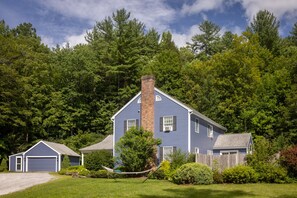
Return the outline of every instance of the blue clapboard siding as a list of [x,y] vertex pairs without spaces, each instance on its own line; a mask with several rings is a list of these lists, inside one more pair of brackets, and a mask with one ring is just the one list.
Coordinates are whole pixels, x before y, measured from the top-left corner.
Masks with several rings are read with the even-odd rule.
[[21,157],[23,156],[21,152],[20,154],[17,154],[9,156],[9,165],[10,171],[14,171],[12,172],[16,171],[16,157],[22,156]]
[[[192,114],[191,117],[191,152],[194,153],[195,151],[195,147],[198,147],[199,149],[199,153],[203,154],[207,154],[207,150],[213,150],[213,146],[218,136],[219,135],[224,133],[225,132],[221,129],[213,125],[206,121],[202,118],[197,116],[197,115]],[[209,124],[213,126],[213,138],[209,138],[207,134],[207,129]],[[195,120],[198,119],[199,121],[199,133],[195,132]]]
[[29,172],[36,171],[47,171],[54,172],[58,169],[57,164],[57,158],[49,157],[50,158],[38,157],[27,158],[28,162],[28,170]]
[[[155,116],[154,122],[155,132],[155,138],[160,138],[162,141],[161,147],[166,146],[173,146],[177,148],[177,149],[181,149],[184,153],[188,151],[188,110],[174,102],[175,101],[171,100],[161,93],[156,90],[155,91],[155,95],[157,95],[161,96],[162,100],[160,101],[155,101],[155,106],[154,110]],[[165,116],[176,116],[176,131],[166,132],[160,131],[160,117],[164,117]]]
[[38,144],[33,148],[27,152],[26,151],[26,156],[57,156],[58,158],[58,153],[56,152],[52,149],[46,145],[42,142],[41,142]]

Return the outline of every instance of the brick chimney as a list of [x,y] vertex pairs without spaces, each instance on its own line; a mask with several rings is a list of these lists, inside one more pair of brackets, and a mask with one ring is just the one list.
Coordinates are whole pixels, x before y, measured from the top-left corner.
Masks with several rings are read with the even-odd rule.
[[141,78],[141,125],[144,129],[149,131],[154,132],[154,106],[155,98],[154,93],[155,77],[151,75],[146,75]]

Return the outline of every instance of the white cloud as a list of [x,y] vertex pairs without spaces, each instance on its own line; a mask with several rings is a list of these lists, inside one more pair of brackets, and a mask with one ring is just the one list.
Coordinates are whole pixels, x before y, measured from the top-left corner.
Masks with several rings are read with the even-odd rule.
[[118,9],[124,8],[132,13],[134,17],[141,21],[150,28],[154,27],[158,30],[163,30],[168,28],[168,24],[173,20],[176,15],[176,11],[167,5],[164,1],[148,0],[115,0],[111,1],[103,0],[52,0],[37,1],[36,2],[41,4],[47,8],[52,10],[66,17],[72,17],[80,19],[88,20],[90,24],[94,24],[95,21],[100,21],[109,16]]
[[191,26],[187,32],[183,33],[175,33],[173,30],[172,36],[175,43],[178,47],[185,47],[187,42],[188,42],[192,43],[191,42],[192,37],[197,34],[201,34],[202,32],[199,30],[198,25],[195,25]]
[[244,30],[243,28],[242,30],[242,28],[238,26],[234,26],[230,27],[223,26],[220,31],[221,32],[219,32],[221,36],[226,32],[229,31],[233,33],[234,34],[241,35]]
[[41,37],[42,44],[43,43],[49,47],[51,47],[49,48],[55,47],[54,39],[51,37],[43,35],[39,36]]
[[65,41],[62,45],[64,48],[67,44],[68,43],[70,47],[72,47],[78,44],[83,44],[87,43],[85,39],[86,33],[86,32],[85,30],[82,34],[74,35],[72,35],[66,36]]
[[224,1],[222,0],[196,0],[192,5],[184,4],[181,11],[182,14],[192,14],[199,13],[205,11],[215,10],[222,9],[224,4],[223,5]]
[[267,10],[271,12],[279,19],[283,17],[296,18],[297,16],[297,4],[296,0],[273,0],[275,1],[268,0],[264,0],[258,1],[260,0],[240,0],[240,2],[245,10],[245,14],[248,18],[249,21],[251,21],[258,11],[263,10]]

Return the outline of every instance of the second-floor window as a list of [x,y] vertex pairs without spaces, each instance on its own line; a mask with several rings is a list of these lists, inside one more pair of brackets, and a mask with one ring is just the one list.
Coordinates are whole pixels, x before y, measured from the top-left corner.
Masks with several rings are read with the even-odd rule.
[[195,120],[195,132],[198,133],[199,133],[199,119],[197,117]]
[[207,130],[207,135],[209,138],[213,138],[213,126],[209,124]]
[[168,132],[172,131],[176,131],[176,116],[163,116],[165,117],[160,117],[160,131]]
[[125,132],[129,130],[133,127],[136,127],[136,129],[139,125],[139,120],[137,119],[127,119],[129,120],[125,120],[124,123],[124,130]]

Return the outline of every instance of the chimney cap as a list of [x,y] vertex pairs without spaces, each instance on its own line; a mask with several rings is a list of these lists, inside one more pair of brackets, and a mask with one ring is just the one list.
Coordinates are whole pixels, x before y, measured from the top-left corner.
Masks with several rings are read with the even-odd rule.
[[142,80],[149,80],[150,79],[155,80],[155,79],[154,75],[144,75],[146,76],[142,76],[141,79]]

